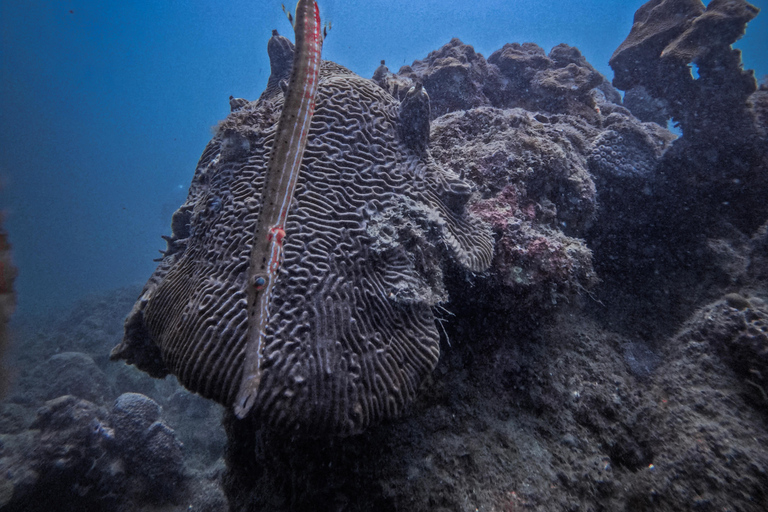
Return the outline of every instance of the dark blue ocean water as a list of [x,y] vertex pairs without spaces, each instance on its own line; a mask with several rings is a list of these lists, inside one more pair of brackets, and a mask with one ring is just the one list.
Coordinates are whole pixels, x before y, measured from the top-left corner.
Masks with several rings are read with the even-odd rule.
[[[255,100],[263,89],[270,71],[265,46],[273,28],[293,37],[278,1],[118,1],[30,1],[0,3],[1,59],[0,78],[0,173],[3,189],[0,198],[20,274],[17,283],[20,313],[40,313],[69,303],[87,293],[145,281],[154,268],[158,249],[166,247],[159,236],[170,232],[170,215],[183,201],[197,160],[211,135],[210,128],[227,115],[229,94]],[[363,2],[319,1],[322,15],[333,24],[322,55],[369,78],[382,58],[393,71],[458,37],[487,57],[506,42],[535,42],[547,50],[561,42],[577,46],[596,68],[611,77],[608,58],[629,32],[634,12],[644,1],[606,1],[498,0],[481,2],[376,0]],[[745,65],[760,77],[768,72],[768,0],[751,2],[765,11],[749,25],[747,36],[736,45],[743,50]]]

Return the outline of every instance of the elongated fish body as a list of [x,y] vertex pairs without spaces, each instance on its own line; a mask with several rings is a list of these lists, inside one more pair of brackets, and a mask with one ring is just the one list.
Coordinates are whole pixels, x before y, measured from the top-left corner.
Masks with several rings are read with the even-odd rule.
[[236,416],[244,418],[253,406],[259,387],[266,329],[269,319],[269,305],[283,256],[283,240],[285,236],[285,223],[294,193],[305,149],[317,91],[323,39],[318,7],[315,0],[299,0],[293,22],[295,34],[295,51],[292,71],[268,164],[262,191],[261,208],[255,231],[248,272],[248,329],[245,360],[238,394],[234,406]]

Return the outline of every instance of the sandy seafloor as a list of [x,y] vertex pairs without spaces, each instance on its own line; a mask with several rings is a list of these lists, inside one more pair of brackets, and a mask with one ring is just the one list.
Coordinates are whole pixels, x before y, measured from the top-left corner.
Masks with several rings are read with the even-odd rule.
[[[715,85],[700,83],[689,91],[698,110],[674,110],[685,121],[673,134],[664,122],[671,114],[646,96],[630,106],[579,54],[517,47],[513,55],[479,56],[457,39],[389,79],[430,79],[459,62],[465,71],[455,71],[456,89],[430,91],[433,111],[430,152],[442,166],[466,173],[476,190],[469,210],[492,226],[497,245],[492,268],[472,282],[445,272],[450,301],[437,310],[442,331],[440,360],[405,414],[350,438],[317,440],[283,437],[277,432],[242,433],[220,406],[184,390],[172,376],[157,380],[108,356],[123,337],[123,321],[141,291],[141,284],[96,293],[42,316],[24,314],[12,320],[7,361],[12,384],[0,406],[0,511],[84,510],[161,511],[203,510],[456,511],[768,510],[768,203],[768,83],[740,93],[730,85],[740,70],[722,65]],[[506,82],[495,96],[483,88],[511,69],[526,79]],[[560,78],[546,82],[542,70]],[[570,76],[557,75],[571,63]]]

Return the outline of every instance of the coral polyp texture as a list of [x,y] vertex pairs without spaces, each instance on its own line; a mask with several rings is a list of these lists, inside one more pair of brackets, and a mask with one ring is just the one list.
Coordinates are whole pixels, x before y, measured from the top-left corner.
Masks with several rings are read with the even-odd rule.
[[[322,63],[320,85],[298,185],[286,225],[285,258],[278,274],[266,332],[263,372],[253,415],[266,425],[317,435],[354,433],[384,419],[398,416],[438,361],[440,339],[431,307],[447,300],[441,266],[449,260],[470,272],[484,271],[491,263],[493,244],[489,228],[467,213],[465,205],[471,194],[470,184],[436,163],[425,149],[429,134],[429,100],[426,93],[402,105],[374,83],[330,62]],[[233,403],[241,379],[246,337],[246,272],[266,166],[283,97],[279,88],[269,86],[258,102],[240,106],[221,125],[199,161],[186,203],[175,213],[168,248],[126,322],[126,337],[113,353],[153,375],[175,374],[187,388],[228,406]],[[269,44],[273,70],[283,70],[291,45],[276,33]]]

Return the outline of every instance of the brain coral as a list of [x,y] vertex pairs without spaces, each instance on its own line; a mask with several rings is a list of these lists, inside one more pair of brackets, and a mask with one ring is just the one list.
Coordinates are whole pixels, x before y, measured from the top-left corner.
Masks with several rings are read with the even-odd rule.
[[588,161],[590,169],[601,184],[623,179],[634,179],[641,183],[646,183],[653,178],[653,174],[663,154],[674,138],[669,132],[646,125],[642,125],[622,116],[614,114],[605,120],[606,128],[593,142]]
[[[376,422],[399,414],[438,360],[439,340],[431,307],[447,299],[442,280],[442,262],[447,257],[473,272],[489,267],[494,246],[489,229],[464,211],[471,189],[467,183],[435,163],[428,151],[403,141],[398,123],[420,121],[385,90],[336,64],[323,62],[317,102],[294,201],[286,225],[285,258],[278,275],[267,328],[262,381],[253,411],[255,419],[275,428],[293,429],[314,435],[355,433]],[[221,125],[199,161],[186,201],[173,216],[168,248],[126,321],[125,338],[112,353],[157,377],[172,373],[189,389],[229,406],[233,403],[241,378],[247,327],[245,280],[252,237],[259,212],[260,192],[283,98],[280,87],[268,87],[260,99],[233,112]],[[291,46],[275,33],[270,44],[272,60],[288,57]],[[286,68],[273,61],[272,70]],[[422,102],[415,107],[427,112]]]

